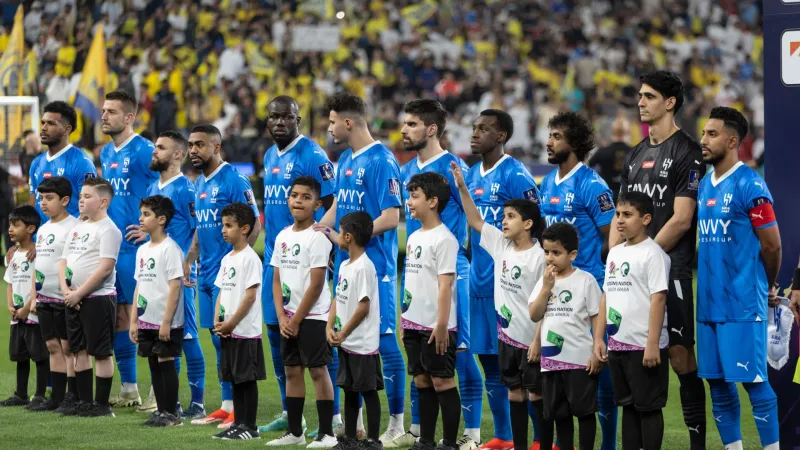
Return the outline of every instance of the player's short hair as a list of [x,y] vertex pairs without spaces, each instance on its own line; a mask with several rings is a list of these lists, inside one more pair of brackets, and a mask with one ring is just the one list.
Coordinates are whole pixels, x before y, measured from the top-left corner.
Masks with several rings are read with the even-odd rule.
[[65,102],[61,101],[54,101],[47,104],[43,109],[43,113],[56,113],[61,115],[61,119],[64,124],[70,126],[73,132],[77,127],[77,113],[73,107]]
[[340,233],[350,233],[353,237],[356,244],[360,247],[366,247],[372,236],[373,230],[373,221],[370,215],[363,211],[357,211],[345,215],[340,221]]
[[441,103],[435,100],[429,99],[419,99],[408,102],[404,107],[404,113],[416,116],[420,118],[425,126],[437,125],[437,137],[441,138],[445,131],[447,117],[447,113]]
[[577,229],[572,225],[566,222],[557,222],[548,227],[543,231],[542,236],[543,241],[547,240],[552,242],[559,243],[568,252],[577,251],[579,248],[579,235]]
[[187,139],[180,133],[176,131],[172,130],[162,132],[157,136],[160,138],[162,137],[170,139],[179,145],[178,146],[185,154],[188,148],[189,143]]
[[514,128],[513,120],[511,116],[506,112],[501,110],[495,109],[488,109],[481,111],[480,115],[483,116],[495,117],[497,121],[497,125],[501,132],[506,132],[507,134],[504,143],[507,143],[511,138],[513,134]]
[[557,129],[563,132],[565,137],[573,152],[579,161],[584,161],[586,157],[595,146],[593,125],[586,117],[578,113],[570,111],[566,111],[558,113],[549,120],[548,125],[549,129]]
[[749,125],[747,120],[743,114],[734,108],[726,107],[714,107],[710,113],[709,119],[717,119],[724,122],[724,126],[735,131],[740,142],[745,138],[748,132]]
[[646,84],[651,87],[659,93],[666,99],[671,97],[675,97],[676,101],[673,113],[677,114],[684,102],[684,86],[682,81],[679,76],[672,72],[661,70],[652,72],[639,76],[639,80],[642,84]]
[[358,116],[362,118],[366,116],[367,106],[363,99],[353,94],[345,92],[342,92],[334,95],[328,99],[327,105],[327,109],[341,115],[345,115],[350,114]]
[[271,100],[269,103],[270,105],[274,103],[279,103],[291,106],[294,106],[299,109],[299,106],[297,102],[293,97],[286,95],[279,95]]
[[22,205],[13,209],[9,215],[9,223],[21,222],[26,226],[35,226],[34,234],[41,224],[41,218],[35,207],[28,205]]
[[251,208],[251,207],[244,203],[239,202],[235,202],[224,207],[221,213],[221,217],[232,217],[240,227],[248,225],[249,229],[247,234],[248,238],[253,231],[256,219],[255,214]]
[[100,177],[92,177],[84,180],[82,186],[89,186],[94,187],[101,196],[109,197],[109,200],[113,199],[114,195],[114,189],[108,180]]
[[219,129],[213,125],[209,124],[203,124],[194,126],[189,133],[203,133],[214,137],[221,142],[222,140],[222,135]]
[[531,220],[533,221],[533,225],[530,231],[531,236],[535,236],[540,231],[542,218],[540,209],[537,203],[526,199],[511,199],[504,202],[504,207],[512,208],[519,214],[523,221]]
[[299,185],[309,187],[315,195],[319,198],[321,197],[321,184],[317,180],[310,176],[299,176],[291,183],[289,192],[291,193],[295,186]]
[[73,194],[71,181],[64,177],[58,176],[56,177],[46,178],[38,185],[37,190],[40,194],[51,193],[55,193],[60,198],[69,197],[71,198]]
[[441,174],[434,172],[424,172],[412,176],[407,184],[406,188],[409,193],[415,190],[420,189],[427,199],[438,198],[437,211],[440,215],[444,210],[450,198],[450,186],[448,180]]
[[133,94],[126,91],[120,90],[119,89],[109,93],[105,95],[105,100],[113,100],[120,101],[126,114],[130,113],[135,115],[137,112],[137,103],[136,99]]
[[646,193],[635,191],[630,191],[620,195],[617,201],[616,205],[626,204],[631,206],[637,210],[641,216],[648,214],[652,217],[654,213],[654,208],[652,199]]
[[146,197],[140,201],[139,209],[148,208],[154,213],[157,218],[162,216],[166,218],[164,226],[166,228],[169,224],[175,213],[175,208],[173,203],[170,198],[162,195],[155,195],[153,196]]
[[35,133],[34,132],[32,129],[25,129],[22,134],[22,138],[23,140],[27,138],[29,136]]

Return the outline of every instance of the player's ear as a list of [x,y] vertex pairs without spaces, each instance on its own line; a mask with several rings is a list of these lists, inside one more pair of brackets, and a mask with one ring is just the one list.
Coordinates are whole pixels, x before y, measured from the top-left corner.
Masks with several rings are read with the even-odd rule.
[[578,254],[578,250],[574,250],[570,252],[569,251],[569,256],[571,261],[575,261],[576,258]]
[[650,223],[652,219],[652,215],[648,213],[642,216],[643,224],[647,227]]
[[71,199],[71,197],[69,196],[65,196],[60,198],[60,201],[63,207],[67,207]]

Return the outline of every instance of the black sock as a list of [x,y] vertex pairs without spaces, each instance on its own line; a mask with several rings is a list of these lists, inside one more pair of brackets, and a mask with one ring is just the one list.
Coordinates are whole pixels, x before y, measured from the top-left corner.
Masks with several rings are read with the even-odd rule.
[[659,450],[661,447],[664,431],[664,423],[662,411],[663,410],[659,409],[658,410],[639,413],[641,422],[642,437],[644,450]]
[[570,416],[555,421],[556,429],[556,433],[559,443],[559,447],[567,449],[574,447],[574,425],[573,418],[570,414]]
[[418,388],[419,413],[420,417],[420,441],[431,446],[435,446],[435,431],[439,413],[439,404],[435,389],[433,387],[423,388]]
[[47,384],[50,377],[50,373],[49,358],[44,360],[35,362],[36,366],[36,391],[34,395],[37,396],[44,397],[46,393]]
[[24,361],[18,361],[16,365],[16,395],[24,399],[28,399],[28,381],[30,373],[30,363],[29,359]]
[[76,377],[74,376],[67,376],[67,392],[73,394],[77,396],[78,391]]
[[527,450],[528,446],[528,418],[529,420],[527,405],[527,401],[517,402],[519,401],[510,401],[510,407],[511,427],[514,445],[514,450]]
[[91,403],[93,399],[93,377],[92,368],[82,371],[76,371],[76,377],[77,392],[79,401],[87,403]]
[[596,430],[597,426],[595,414],[589,414],[578,418],[579,434],[579,450],[590,450],[594,449],[594,444],[596,436]]
[[[240,384],[243,389],[243,400],[246,414],[243,419],[238,420],[240,424],[246,425],[248,427],[252,430],[257,430],[256,419],[257,419],[258,397],[258,391],[257,382],[254,380],[253,380]],[[238,418],[238,412],[236,417]]]
[[165,411],[166,406],[163,379],[161,372],[161,366],[159,365],[157,356],[153,355],[147,358],[151,374],[151,384],[157,404],[157,411],[161,412]]
[[332,424],[333,412],[333,400],[317,400],[316,403],[319,421],[319,427],[318,436],[333,436]]
[[288,431],[292,433],[295,436],[302,436],[302,417],[305,397],[291,397],[287,396],[286,401],[288,425]]
[[536,417],[539,422],[539,437],[540,447],[544,449],[548,449],[552,448],[554,439],[554,422],[544,418],[543,401],[541,399],[534,401],[530,401],[536,413]]
[[367,434],[368,438],[378,441],[380,432],[381,422],[381,409],[380,398],[377,392],[375,390],[362,393],[367,414]]
[[359,410],[358,397],[359,399],[359,393],[346,390],[344,392],[345,397],[344,412],[344,416],[345,436],[352,439],[357,439],[357,418]]
[[622,439],[623,449],[642,449],[642,433],[641,420],[638,412],[633,405],[623,406],[622,429]]
[[177,410],[179,380],[174,360],[170,360],[157,363],[160,369],[162,381],[164,401],[165,403],[163,411],[175,415]]
[[459,392],[456,386],[452,388],[438,393],[436,393],[441,411],[443,430],[443,444],[450,447],[456,447],[456,442],[458,438],[458,431],[461,415],[461,402]]
[[234,425],[238,425],[242,423],[244,418],[247,414],[247,407],[244,396],[245,391],[244,387],[242,383],[232,383],[233,405],[233,411],[235,412],[234,419]]
[[96,387],[95,400],[98,405],[105,406],[109,404],[109,399],[112,387],[112,383],[113,377],[105,377],[95,376]]
[[691,450],[704,450],[706,447],[705,443],[706,433],[706,406],[705,387],[702,379],[698,378],[697,371],[678,376],[680,383],[680,395],[684,419],[684,422],[689,430]]
[[60,404],[64,399],[66,391],[67,385],[67,374],[62,372],[54,372],[50,372],[52,387],[52,391],[51,398],[53,402]]

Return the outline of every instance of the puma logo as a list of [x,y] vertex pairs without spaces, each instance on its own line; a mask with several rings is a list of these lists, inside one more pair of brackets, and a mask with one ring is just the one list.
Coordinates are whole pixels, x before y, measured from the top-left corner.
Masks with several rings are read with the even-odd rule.
[[487,391],[486,392],[488,397],[493,397],[493,391],[487,389]]
[[700,165],[701,163],[699,161],[695,160],[694,159],[694,163]]
[[721,423],[721,421],[722,415],[718,416],[714,416],[714,420],[719,423]]
[[679,329],[677,329],[673,327],[672,329],[671,327],[671,331],[675,333],[680,335],[682,338],[682,333],[683,327],[682,327]]
[[636,166],[634,165],[629,165],[629,170],[634,170],[632,169]]
[[687,427],[689,430],[699,434],[699,425],[693,428],[691,427]]
[[396,375],[393,375],[389,376],[383,376],[384,380],[387,380],[393,383],[394,383],[394,379]]
[[755,219],[757,218],[763,220],[764,220],[762,213],[757,214],[755,213],[751,213],[751,218]]
[[604,414],[602,412],[598,412],[598,416],[599,416],[604,419],[607,420],[609,419],[610,413]]
[[741,367],[745,369],[745,370],[749,372],[748,366],[749,364],[749,360],[747,363],[743,364],[739,362],[736,363],[737,368],[738,367]]
[[197,382],[193,382],[195,383],[189,382],[188,384],[191,386],[196,387],[194,388],[199,388],[199,381]]
[[759,182],[754,182],[755,185],[761,187],[763,190],[763,185]]
[[471,412],[471,409],[472,405],[462,405],[461,408],[466,411]]
[[759,417],[755,415],[753,416],[755,420],[763,421],[764,422],[768,422],[767,418],[769,417],[769,414],[768,414],[763,417]]

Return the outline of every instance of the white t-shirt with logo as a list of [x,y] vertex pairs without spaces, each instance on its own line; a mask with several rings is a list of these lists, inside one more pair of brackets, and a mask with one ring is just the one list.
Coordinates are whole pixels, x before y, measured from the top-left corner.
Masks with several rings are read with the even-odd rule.
[[[311,269],[318,268],[327,268],[332,245],[326,236],[310,227],[302,231],[294,231],[291,225],[280,232],[276,239],[273,253],[270,264],[279,269],[284,308],[287,317],[292,317],[297,310],[311,282]],[[324,286],[317,300],[304,319],[327,321],[331,303],[331,293],[328,287],[328,277],[326,269]]]
[[[610,249],[607,259],[604,289],[606,295],[607,329],[609,337],[608,349],[614,351],[624,351],[645,350],[648,338],[648,330],[651,295],[668,290],[668,277],[671,263],[669,257],[650,237],[635,245],[620,244]],[[659,340],[659,348],[663,349],[668,347],[667,317],[665,313]]]
[[[576,267],[573,273],[563,279],[556,279],[548,300],[546,312],[541,324],[541,371],[585,369],[593,348],[592,324],[591,318],[599,313],[602,291],[593,275]],[[528,303],[535,301],[543,287],[543,279],[539,279],[532,293]]]
[[380,340],[380,308],[377,273],[372,262],[364,252],[357,260],[353,261],[349,259],[343,262],[339,268],[336,292],[336,313],[335,328],[338,332],[348,323],[362,300],[368,297],[369,305],[369,312],[360,324],[351,333],[341,345],[342,349],[350,353],[365,355],[377,354]]
[[535,242],[531,248],[519,252],[515,250],[513,242],[504,238],[502,231],[490,225],[484,225],[481,230],[480,246],[485,249],[494,261],[494,295],[496,318],[498,325],[498,339],[514,347],[527,349],[535,337],[538,325],[530,319],[528,300],[537,282],[542,278],[545,265],[544,252],[539,243]]
[[[404,281],[405,289],[401,304],[402,312],[402,328],[406,329],[430,331],[435,328],[438,316],[439,275],[456,273],[456,263],[459,244],[446,225],[442,224],[430,230],[419,229],[408,236],[406,255]],[[454,278],[451,291],[451,304],[447,327],[449,331],[457,331],[456,310],[456,282]]]
[[[4,274],[4,281],[11,285],[13,298],[13,302],[15,309],[21,309],[28,300],[33,290],[33,278],[35,271],[34,262],[27,261],[26,251],[17,250],[10,262]],[[30,313],[25,322],[27,324],[39,324],[38,318],[35,313]],[[15,324],[18,322],[12,319],[11,324]]]
[[[110,218],[107,217],[96,222],[86,221],[79,221],[75,227],[68,234],[66,244],[63,251],[62,258],[67,260],[66,278],[67,285],[75,289],[85,283],[98,268],[102,257],[117,260],[122,239],[121,233]],[[88,296],[115,295],[116,270],[114,269],[99,288]]]
[[183,255],[180,248],[173,239],[167,237],[162,243],[153,245],[152,241],[144,244],[137,249],[135,270],[134,277],[137,282],[138,294],[136,305],[139,315],[139,328],[155,330],[159,329],[165,315],[169,294],[169,281],[177,279],[181,280],[177,305],[171,323],[171,329],[183,328],[184,324]]
[[61,291],[58,273],[60,263],[70,231],[80,222],[77,218],[69,215],[64,219],[55,223],[51,220],[42,225],[37,232],[36,253],[36,277],[37,301],[41,303],[63,303],[63,295]]
[[263,319],[261,298],[263,265],[260,259],[252,247],[248,246],[234,255],[235,250],[228,254],[222,259],[220,268],[214,284],[219,288],[220,302],[220,314],[225,321],[234,315],[241,304],[247,289],[257,285],[256,297],[248,313],[233,330],[232,337],[240,339],[260,339],[262,334],[262,323]]

